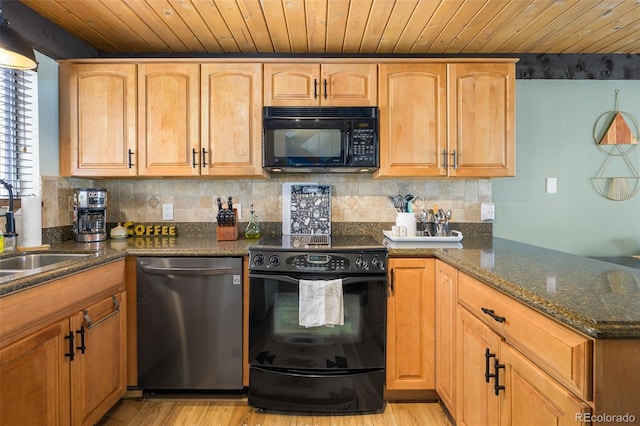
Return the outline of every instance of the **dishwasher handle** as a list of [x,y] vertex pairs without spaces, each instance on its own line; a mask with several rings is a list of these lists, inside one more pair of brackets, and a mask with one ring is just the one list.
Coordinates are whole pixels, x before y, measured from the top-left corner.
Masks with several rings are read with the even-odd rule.
[[167,267],[145,266],[141,266],[142,270],[148,274],[159,275],[177,275],[200,276],[221,275],[240,274],[241,271],[234,267]]

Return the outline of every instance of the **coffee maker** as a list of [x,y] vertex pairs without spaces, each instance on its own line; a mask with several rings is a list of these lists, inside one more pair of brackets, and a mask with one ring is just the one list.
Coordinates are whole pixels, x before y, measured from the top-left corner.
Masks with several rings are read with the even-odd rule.
[[106,240],[107,236],[106,227],[106,212],[107,194],[106,189],[98,188],[79,188],[74,190],[73,228],[75,240],[79,242],[93,242]]

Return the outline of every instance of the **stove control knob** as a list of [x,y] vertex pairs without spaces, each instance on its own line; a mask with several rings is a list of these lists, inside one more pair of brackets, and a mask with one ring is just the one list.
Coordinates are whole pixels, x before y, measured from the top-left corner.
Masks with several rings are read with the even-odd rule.
[[379,269],[383,269],[384,265],[382,260],[378,257],[376,256],[375,255],[371,261],[371,263],[375,268]]
[[355,264],[358,269],[362,269],[367,270],[369,269],[368,263],[367,262],[363,256],[358,256],[355,260]]
[[280,258],[276,255],[272,255],[269,259],[269,265],[275,267],[277,267],[280,263]]
[[256,254],[253,258],[253,260],[254,264],[260,266],[264,264],[264,256],[261,254]]

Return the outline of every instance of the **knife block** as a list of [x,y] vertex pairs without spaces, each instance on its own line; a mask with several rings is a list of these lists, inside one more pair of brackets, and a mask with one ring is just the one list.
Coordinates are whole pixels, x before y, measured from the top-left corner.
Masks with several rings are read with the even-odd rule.
[[230,241],[237,240],[240,234],[239,229],[239,224],[237,216],[237,212],[234,208],[234,217],[235,215],[234,225],[224,226],[217,225],[216,236],[217,241]]

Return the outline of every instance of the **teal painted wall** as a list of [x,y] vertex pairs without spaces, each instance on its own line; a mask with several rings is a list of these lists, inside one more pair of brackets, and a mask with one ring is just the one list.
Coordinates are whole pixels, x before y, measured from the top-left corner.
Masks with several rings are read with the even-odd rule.
[[[614,256],[640,254],[640,193],[625,201],[611,201],[599,195],[593,187],[592,178],[596,177],[607,156],[596,147],[593,134],[596,122],[601,114],[615,110],[615,90],[619,89],[619,110],[627,112],[640,122],[640,80],[612,81],[571,80],[516,80],[516,177],[495,179],[491,182],[496,212],[493,230],[496,236],[585,256]],[[631,172],[621,156],[611,161],[606,176],[632,176]],[[558,178],[558,194],[545,194],[545,180],[548,176]],[[640,145],[628,155],[636,171],[640,172]],[[639,131],[631,120],[630,127],[637,137]],[[633,188],[636,180],[628,180]]]

